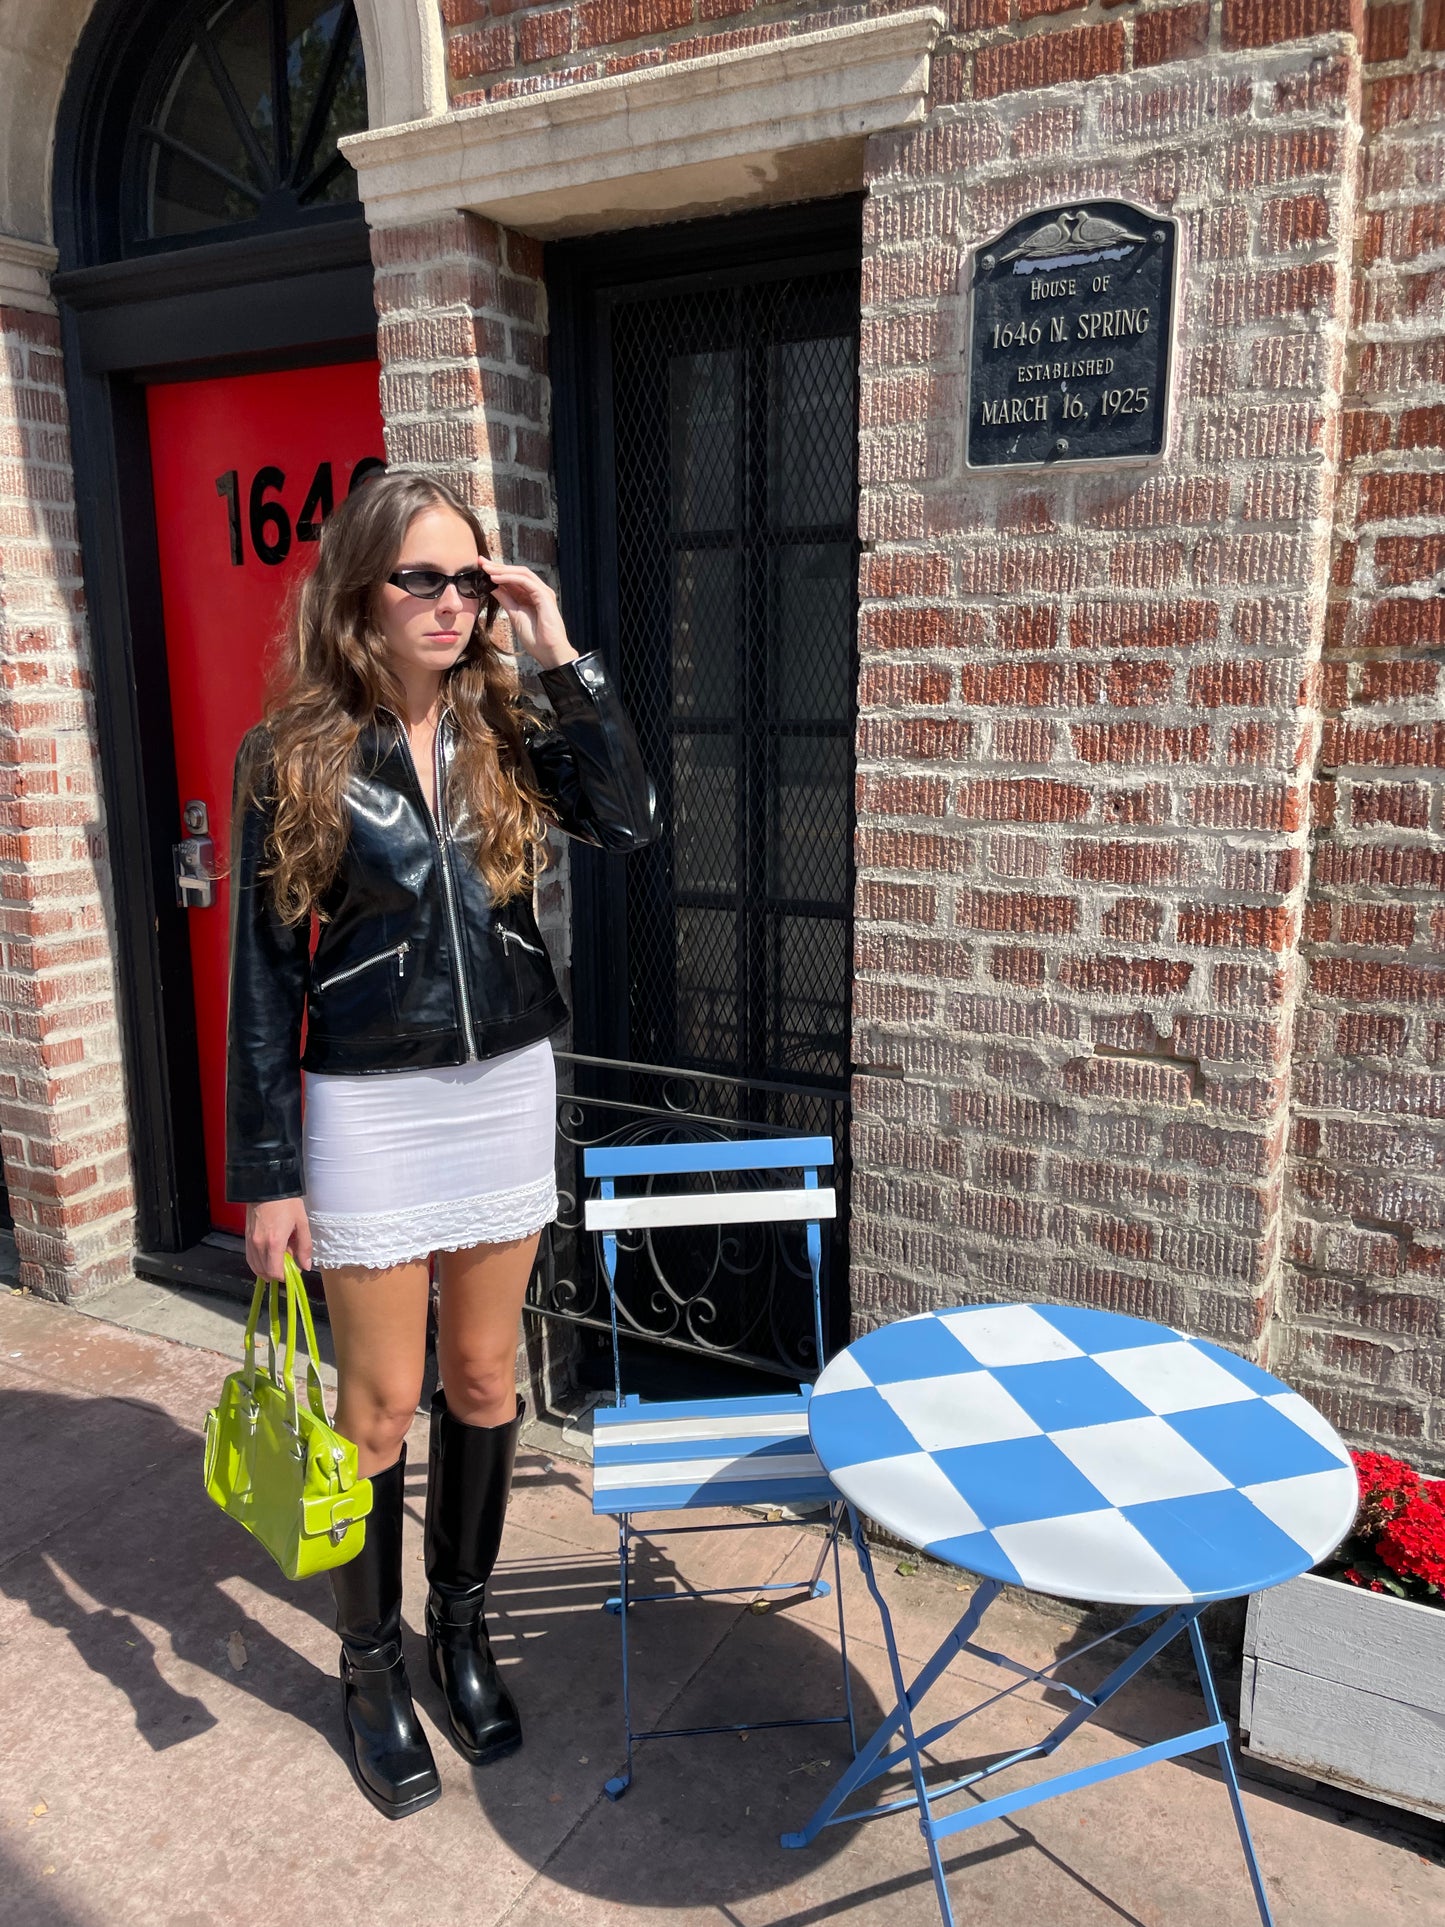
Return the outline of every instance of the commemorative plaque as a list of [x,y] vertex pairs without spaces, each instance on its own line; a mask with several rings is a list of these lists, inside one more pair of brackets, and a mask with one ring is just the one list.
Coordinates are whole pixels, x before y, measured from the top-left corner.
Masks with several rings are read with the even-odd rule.
[[972,259],[966,459],[971,468],[1149,461],[1163,455],[1169,418],[1177,222],[1120,201],[1092,201],[1037,211],[975,250]]

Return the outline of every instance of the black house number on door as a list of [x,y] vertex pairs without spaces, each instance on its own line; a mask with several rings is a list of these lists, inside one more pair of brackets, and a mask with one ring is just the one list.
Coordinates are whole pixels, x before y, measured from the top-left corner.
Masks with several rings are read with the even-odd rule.
[[[226,503],[231,564],[240,568],[245,562],[244,537],[248,535],[252,551],[264,565],[279,565],[289,553],[293,538],[304,543],[318,541],[325,517],[333,510],[335,498],[333,463],[322,460],[312,476],[294,525],[279,495],[288,481],[284,469],[267,463],[255,470],[246,493],[245,521],[243,526],[240,473],[234,468],[215,478],[216,492]],[[353,466],[347,483],[347,493],[368,475],[384,469],[385,463],[378,457],[366,457]]]

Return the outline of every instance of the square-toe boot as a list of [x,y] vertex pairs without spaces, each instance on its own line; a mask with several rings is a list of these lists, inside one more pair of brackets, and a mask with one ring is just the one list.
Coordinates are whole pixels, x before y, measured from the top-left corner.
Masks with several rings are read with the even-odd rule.
[[395,1819],[419,1810],[435,1801],[441,1791],[434,1758],[414,1708],[401,1645],[403,1492],[405,1451],[395,1465],[371,1477],[373,1500],[361,1553],[330,1573],[337,1608],[344,1731],[351,1769],[363,1794],[381,1812]]
[[450,1736],[460,1753],[475,1765],[497,1759],[520,1747],[522,1735],[517,1709],[498,1673],[483,1618],[485,1589],[498,1555],[524,1406],[519,1396],[513,1420],[490,1428],[461,1423],[449,1412],[442,1389],[432,1401],[425,1557],[429,1587],[426,1623],[430,1670],[447,1703]]

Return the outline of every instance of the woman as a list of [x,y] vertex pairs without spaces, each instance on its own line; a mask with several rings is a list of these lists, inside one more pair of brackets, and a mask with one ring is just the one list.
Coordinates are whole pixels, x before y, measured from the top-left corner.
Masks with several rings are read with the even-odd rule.
[[[374,1495],[362,1554],[334,1572],[347,1752],[363,1794],[390,1817],[425,1807],[440,1793],[434,1760],[414,1712],[401,1647],[403,1446],[423,1382],[431,1254],[438,1255],[440,1390],[432,1404],[425,1540],[429,1666],[446,1700],[451,1740],[472,1763],[498,1758],[521,1744],[517,1711],[496,1670],[483,1622],[484,1590],[497,1554],[523,1408],[513,1372],[521,1308],[541,1228],[555,1216],[553,1031],[567,1015],[530,907],[549,824],[614,852],[638,848],[654,835],[651,793],[631,730],[596,655],[577,655],[549,588],[530,570],[491,561],[477,518],[447,486],[398,472],[364,483],[325,523],[315,570],[300,593],[282,694],[239,753],[233,826],[227,1192],[247,1205],[247,1258],[259,1276],[279,1277],[286,1252],[321,1268],[338,1364],[337,1430],[354,1441]],[[537,665],[554,714],[546,718],[520,701],[514,664],[479,618],[490,594]]]

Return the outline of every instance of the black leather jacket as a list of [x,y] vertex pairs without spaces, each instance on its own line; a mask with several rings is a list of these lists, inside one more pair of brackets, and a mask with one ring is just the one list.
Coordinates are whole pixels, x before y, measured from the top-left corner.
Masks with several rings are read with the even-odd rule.
[[[385,714],[363,733],[348,790],[350,834],[342,865],[324,900],[317,951],[311,957],[309,919],[288,927],[275,913],[262,867],[271,811],[265,798],[246,802],[267,747],[264,724],[248,734],[237,758],[232,850],[226,1185],[231,1201],[252,1202],[302,1195],[301,1070],[354,1074],[455,1065],[519,1048],[553,1032],[568,1016],[526,894],[497,907],[468,849],[467,824],[448,821],[445,794],[453,740],[449,713],[437,733],[436,792],[441,825],[431,817],[399,722]],[[655,805],[630,724],[595,654],[541,674],[555,718],[538,718],[527,739],[533,775],[550,817],[567,833],[615,853],[641,848],[655,836]]]

